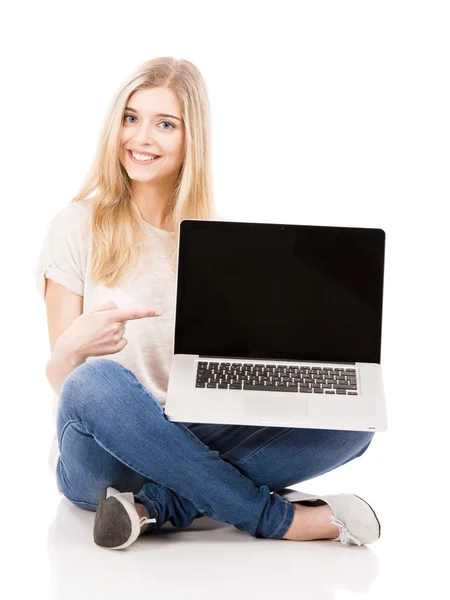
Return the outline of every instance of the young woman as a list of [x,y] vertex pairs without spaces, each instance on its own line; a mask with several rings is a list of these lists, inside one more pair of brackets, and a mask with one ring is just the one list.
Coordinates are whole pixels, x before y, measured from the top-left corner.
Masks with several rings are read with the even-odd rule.
[[127,547],[143,532],[156,532],[167,521],[180,528],[186,528],[196,519],[206,515],[256,537],[293,540],[330,539],[359,545],[375,541],[381,533],[376,515],[367,503],[351,493],[319,498],[283,489],[334,469],[364,454],[375,434],[368,432],[170,422],[165,418],[164,407],[172,354],[178,229],[181,219],[216,219],[211,182],[209,101],[203,77],[190,61],[164,57],[146,61],[120,86],[107,113],[92,168],[78,195],[54,217],[47,232],[36,271],[37,285],[46,303],[51,352],[45,371],[53,389],[56,430],[50,457],[59,492],[80,508],[95,511],[94,543],[114,550]]

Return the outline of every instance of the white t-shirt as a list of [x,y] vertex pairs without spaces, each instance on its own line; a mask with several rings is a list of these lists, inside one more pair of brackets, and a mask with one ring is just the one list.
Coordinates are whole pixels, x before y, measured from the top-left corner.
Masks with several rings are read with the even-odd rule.
[[[86,276],[92,255],[90,225],[93,198],[74,203],[70,203],[55,215],[47,230],[36,270],[36,286],[44,299],[45,277],[51,279],[84,298],[83,314],[111,300],[120,308],[162,308],[162,316],[127,321],[124,335],[129,342],[120,352],[86,359],[106,358],[117,361],[133,372],[141,384],[164,406],[165,404],[169,373],[173,354],[176,281],[176,274],[171,269],[168,261],[175,244],[175,233],[162,230],[142,220],[149,239],[149,251],[143,254],[137,270],[133,272],[132,277],[125,277],[118,286],[111,288],[92,283]],[[53,393],[53,419],[55,430],[48,459],[49,467],[56,478],[56,467],[60,455],[56,431],[56,420],[59,396]],[[56,484],[58,492],[62,494],[57,479]]]

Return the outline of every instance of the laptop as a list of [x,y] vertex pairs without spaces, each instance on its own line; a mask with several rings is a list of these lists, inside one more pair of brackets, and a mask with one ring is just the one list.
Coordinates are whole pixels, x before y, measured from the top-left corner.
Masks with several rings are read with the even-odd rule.
[[383,229],[183,219],[179,226],[178,264],[174,324],[174,348],[166,396],[165,415],[169,421],[246,425],[375,431],[387,430],[387,418],[380,361],[385,247],[385,233]]

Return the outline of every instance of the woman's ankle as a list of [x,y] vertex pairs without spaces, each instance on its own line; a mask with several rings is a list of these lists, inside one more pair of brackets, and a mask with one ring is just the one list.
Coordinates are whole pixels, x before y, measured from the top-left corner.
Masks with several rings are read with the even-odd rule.
[[293,521],[290,527],[282,539],[301,541],[308,541],[320,539],[334,539],[338,537],[339,533],[339,528],[330,521],[330,517],[333,513],[331,507],[327,504],[312,507],[299,504],[294,502],[293,505],[295,511]]
[[[149,518],[149,513],[145,506],[144,505],[140,503],[135,501],[135,506],[138,513],[140,517],[146,516],[144,517]],[[141,526],[140,534],[144,533],[147,528],[148,528],[148,524],[146,523]]]

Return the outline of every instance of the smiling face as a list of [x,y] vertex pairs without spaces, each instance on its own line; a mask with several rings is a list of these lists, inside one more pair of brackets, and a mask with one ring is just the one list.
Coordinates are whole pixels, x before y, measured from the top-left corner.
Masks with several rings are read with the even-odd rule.
[[[123,117],[120,145],[120,160],[131,180],[142,183],[169,179],[175,182],[183,162],[184,152],[185,129],[182,120],[181,109],[178,99],[170,89],[159,87],[138,90],[132,93],[128,99]],[[156,161],[142,161],[143,155],[151,154],[160,156]],[[135,152],[134,158],[130,150]]]

